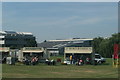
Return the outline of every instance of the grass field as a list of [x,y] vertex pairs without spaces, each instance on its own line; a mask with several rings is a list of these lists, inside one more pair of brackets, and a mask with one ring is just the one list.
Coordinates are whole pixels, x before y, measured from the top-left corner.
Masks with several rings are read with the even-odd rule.
[[2,73],[3,78],[117,78],[118,76],[118,70],[117,68],[113,68],[112,66],[112,62],[111,59],[107,59],[107,60],[106,64],[102,65],[96,65],[98,66],[90,65],[77,66],[75,65],[62,65],[58,64],[55,66],[49,66],[44,64],[40,64],[35,66],[30,66],[22,65],[18,64],[14,66],[15,65],[10,65],[4,64],[2,65],[3,67],[2,66],[3,70],[3,75]]

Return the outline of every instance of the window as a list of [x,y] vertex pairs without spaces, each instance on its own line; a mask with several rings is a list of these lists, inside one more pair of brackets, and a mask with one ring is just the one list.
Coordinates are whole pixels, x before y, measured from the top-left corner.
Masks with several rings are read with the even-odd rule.
[[95,58],[100,59],[100,56],[99,55],[95,55]]

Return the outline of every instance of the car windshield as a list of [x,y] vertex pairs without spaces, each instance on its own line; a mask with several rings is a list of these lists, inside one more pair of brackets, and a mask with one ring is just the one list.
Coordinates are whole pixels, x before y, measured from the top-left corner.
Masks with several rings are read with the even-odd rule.
[[100,56],[99,55],[95,55],[95,59],[96,58],[100,59]]

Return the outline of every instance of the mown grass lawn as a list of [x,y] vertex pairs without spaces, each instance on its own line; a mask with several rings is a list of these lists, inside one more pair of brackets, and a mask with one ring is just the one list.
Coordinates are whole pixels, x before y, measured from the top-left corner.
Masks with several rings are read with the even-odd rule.
[[34,66],[18,65],[18,64],[14,66],[15,65],[10,65],[4,64],[2,65],[3,75],[2,73],[3,78],[117,78],[118,76],[118,70],[117,68],[113,68],[112,65],[112,61],[111,59],[107,59],[107,63],[103,65],[95,65],[97,66],[91,65],[85,65],[81,66],[71,65],[61,65],[59,64],[55,66],[50,66],[43,64],[41,64]]

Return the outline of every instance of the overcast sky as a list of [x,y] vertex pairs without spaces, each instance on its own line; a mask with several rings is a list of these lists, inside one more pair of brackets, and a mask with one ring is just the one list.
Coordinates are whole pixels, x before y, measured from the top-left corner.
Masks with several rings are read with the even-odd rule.
[[59,3],[49,2],[44,3],[42,2],[17,2],[19,3],[11,2],[4,2],[2,5],[2,22],[3,20],[2,26],[2,30],[6,30],[22,32],[31,32],[37,37],[37,41],[40,42],[45,40],[58,39],[66,39],[79,37],[82,38],[92,38],[100,36],[103,37],[107,37],[111,36],[111,34],[119,32],[118,31],[118,3],[116,2],[103,2],[105,3],[97,2],[84,2],[86,3],[80,2],[57,2]]

